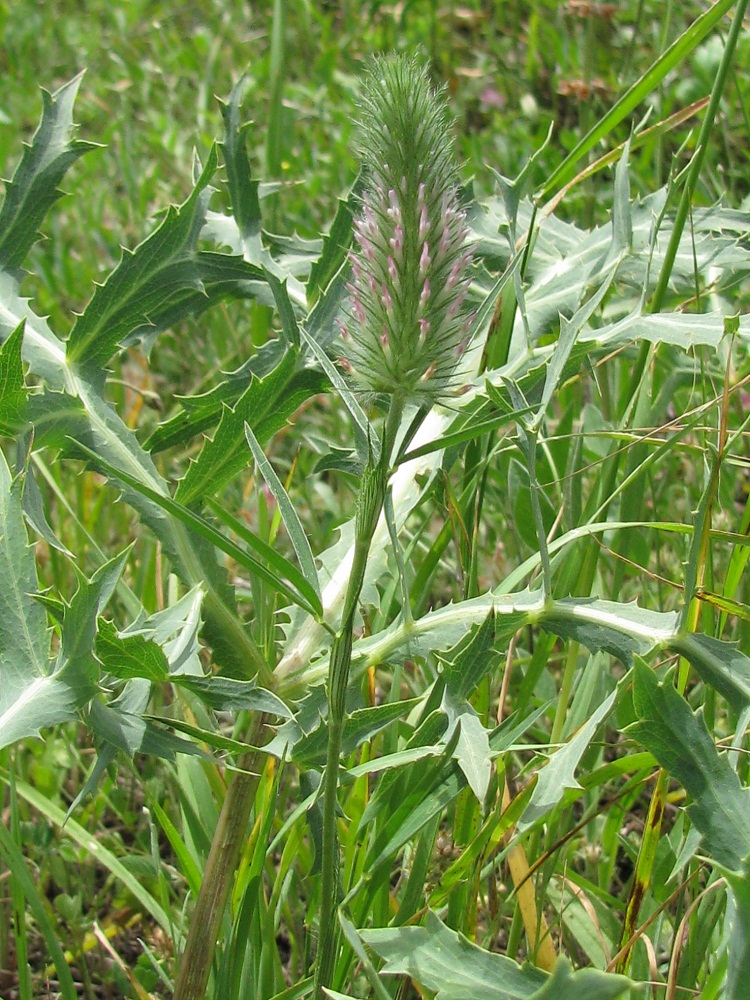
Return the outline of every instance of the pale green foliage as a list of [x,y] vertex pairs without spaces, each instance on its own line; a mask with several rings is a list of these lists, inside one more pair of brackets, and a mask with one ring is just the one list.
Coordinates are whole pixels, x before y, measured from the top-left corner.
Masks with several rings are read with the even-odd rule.
[[[235,890],[232,929],[216,964],[215,995],[269,999],[287,988],[277,937],[294,936],[295,975],[310,974],[310,929],[295,924],[295,895],[317,916],[318,789],[328,730],[323,684],[341,617],[357,626],[339,700],[345,717],[340,798],[344,945],[334,957],[335,995],[368,988],[352,979],[360,965],[378,998],[387,990],[377,974],[409,974],[436,996],[619,998],[630,983],[601,969],[573,969],[563,956],[550,976],[493,952],[498,927],[513,930],[513,903],[500,899],[498,922],[482,941],[481,887],[500,879],[497,859],[513,829],[528,831],[532,848],[551,845],[550,863],[595,907],[622,908],[627,895],[615,867],[619,851],[630,850],[611,785],[633,796],[659,761],[691,797],[659,845],[661,865],[690,880],[685,893],[701,894],[698,850],[728,875],[734,920],[696,918],[701,937],[683,989],[699,988],[726,965],[727,999],[742,1000],[749,924],[747,771],[741,760],[715,748],[718,733],[742,750],[750,703],[750,660],[717,613],[749,616],[741,585],[749,524],[726,481],[741,458],[745,415],[732,405],[747,373],[748,320],[727,321],[750,267],[747,213],[718,206],[693,210],[691,232],[677,226],[664,190],[630,200],[627,151],[616,170],[612,218],[593,228],[535,213],[519,182],[499,181],[501,196],[467,203],[463,220],[444,99],[431,91],[424,68],[409,60],[376,61],[362,98],[366,197],[348,196],[324,242],[265,233],[260,213],[266,191],[251,177],[237,85],[225,109],[224,159],[232,214],[209,209],[220,159],[212,148],[191,190],[95,291],[66,342],[21,293],[22,267],[67,169],[90,147],[75,140],[71,106],[78,81],[45,98],[42,122],[8,189],[0,218],[0,423],[17,466],[0,455],[0,745],[8,747],[72,718],[87,725],[99,755],[83,790],[94,793],[118,754],[144,753],[174,759],[180,794],[153,809],[192,891],[198,890],[224,787],[206,748],[261,776],[248,792],[253,835]],[[278,313],[276,333],[210,390],[190,397],[145,434],[135,433],[116,404],[118,352],[159,335],[231,298]],[[426,414],[407,407],[390,474],[394,530],[405,550],[403,582],[389,558],[392,540],[380,512],[387,470],[379,466],[369,505],[347,505],[346,478],[372,479],[370,419],[335,368],[337,318],[345,312],[349,277],[366,324],[382,324],[390,243],[403,227],[399,282],[409,289],[397,327],[367,330],[367,347],[351,327],[349,356],[362,388],[430,404],[453,388],[464,321],[453,307],[467,288],[464,274],[443,294],[470,241],[477,244],[471,290],[477,309],[459,376],[468,391]],[[137,531],[135,550],[116,557],[105,509],[89,549],[59,515],[67,468],[119,503],[121,532]],[[153,892],[73,820],[62,833],[97,856],[180,948],[190,919],[165,878]],[[248,768],[245,717],[269,719],[276,730],[268,744]],[[371,540],[361,595],[345,606],[356,541]],[[653,668],[667,657],[684,657],[694,682],[685,695]],[[14,792],[59,827],[65,811],[25,782]],[[580,961],[584,931],[564,909],[560,949]],[[644,304],[668,269],[673,310],[651,315]],[[604,956],[617,952],[617,932],[604,920],[585,930]],[[497,719],[497,695],[511,641],[509,715]],[[461,849],[446,859],[434,851],[441,824],[452,826]],[[654,948],[677,937],[677,911],[666,906]],[[540,909],[558,905],[544,872],[535,886]],[[346,258],[356,215],[365,205],[356,260]],[[341,389],[345,405],[314,408],[312,397]],[[645,493],[668,512],[649,528]],[[636,952],[629,976],[637,983],[652,971]],[[368,243],[385,255],[377,272],[365,269]],[[667,874],[654,882],[653,907],[672,889]],[[520,789],[503,805],[505,765]],[[1,840],[5,861],[19,867],[15,842]],[[318,527],[344,521],[338,543]],[[573,803],[587,812],[586,828],[574,828]],[[720,456],[701,464],[727,426]],[[610,739],[621,728],[645,750]],[[540,772],[534,788],[524,786],[526,765]],[[59,466],[39,493],[51,454]],[[157,577],[156,545],[171,574]],[[385,241],[376,248],[367,205]],[[31,880],[18,876],[19,892],[33,898]],[[705,601],[703,619],[693,615],[693,596]],[[150,701],[167,684],[171,703]],[[27,525],[47,543],[31,548]],[[534,224],[526,259],[517,250]],[[373,276],[379,303],[365,299]],[[697,294],[704,312],[684,311]]]

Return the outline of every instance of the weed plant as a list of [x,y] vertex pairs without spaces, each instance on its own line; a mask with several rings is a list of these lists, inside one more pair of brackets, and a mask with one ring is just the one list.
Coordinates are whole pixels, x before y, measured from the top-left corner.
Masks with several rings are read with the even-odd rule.
[[[76,76],[85,38],[77,5],[57,12],[64,31],[48,36],[43,4],[3,8],[6,67],[18,80],[3,96],[0,159],[12,164],[0,212],[0,695],[0,994],[4,997],[363,998],[722,998],[744,1000],[750,980],[750,800],[746,752],[750,702],[747,583],[747,279],[745,2],[702,4],[471,4],[444,12],[433,4],[308,6],[297,16],[280,0],[268,9],[216,2],[201,25],[190,12],[157,3],[93,7],[88,16],[106,45],[88,50],[89,76]],[[23,149],[39,105],[31,41],[46,61],[42,119]],[[213,91],[224,92],[222,140],[214,144]],[[248,44],[260,54],[244,78],[230,78]],[[407,52],[363,64],[367,49]],[[461,156],[476,172],[458,183]],[[180,195],[149,229],[149,216]]]

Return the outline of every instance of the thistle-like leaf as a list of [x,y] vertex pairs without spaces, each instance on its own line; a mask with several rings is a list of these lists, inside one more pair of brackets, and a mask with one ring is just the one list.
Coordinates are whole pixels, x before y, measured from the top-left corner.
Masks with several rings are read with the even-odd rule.
[[22,321],[15,329],[0,348],[0,434],[13,435],[20,430],[23,420],[23,413],[28,394],[24,379],[21,351],[22,347],[24,322]]
[[82,581],[76,596],[65,614],[60,648],[54,664],[50,660],[45,610],[34,598],[37,584],[33,553],[28,544],[21,508],[21,478],[12,479],[4,457],[0,451],[0,746],[6,746],[22,738],[39,735],[41,729],[73,718],[95,693],[99,669],[92,655],[96,616],[110,595],[122,568],[122,558],[105,565],[90,582]]
[[212,440],[207,440],[197,460],[191,463],[185,476],[179,483],[175,496],[177,501],[187,506],[192,506],[205,497],[216,495],[250,463],[245,436],[245,423],[258,427],[274,409],[286,390],[296,367],[295,352],[290,350],[285,353],[277,367],[262,379],[253,379],[232,409],[224,406],[221,420]]
[[687,810],[691,820],[703,836],[704,850],[729,872],[740,873],[750,857],[750,790],[742,786],[726,755],[720,755],[702,717],[694,714],[688,704],[675,688],[671,677],[660,684],[653,672],[642,660],[637,660],[635,670],[634,700],[638,721],[628,727],[627,732],[649,750],[663,767],[681,783],[693,800]]
[[430,991],[435,991],[436,1000],[475,1000],[481,996],[484,1000],[617,1000],[634,984],[624,977],[589,969],[574,972],[566,959],[560,959],[551,975],[531,967],[521,967],[511,958],[483,950],[462,935],[446,927],[435,914],[429,910],[425,926],[380,928],[359,931],[365,943],[385,961],[382,973],[408,975]]
[[[213,148],[193,190],[184,205],[170,207],[158,228],[133,251],[123,250],[122,260],[103,285],[98,287],[86,308],[76,321],[67,344],[67,361],[71,363],[101,369],[120,345],[139,336],[151,336],[185,316],[199,312],[231,291],[241,295],[243,284],[263,282],[263,272],[237,257],[197,250],[198,239],[205,220],[205,213],[210,192],[209,185],[218,164],[217,151]],[[252,285],[244,294],[253,294]]]
[[220,102],[225,129],[225,134],[221,146],[224,159],[232,213],[239,231],[243,252],[249,260],[259,264],[261,247],[261,215],[258,191],[260,183],[253,178],[246,143],[247,124],[243,125],[241,118],[241,101],[248,82],[244,75],[232,89],[228,102]]
[[8,271],[17,279],[21,277],[21,268],[30,248],[39,236],[38,229],[48,210],[63,194],[58,186],[70,166],[87,151],[96,148],[95,144],[74,139],[73,107],[82,76],[80,74],[53,94],[43,90],[43,111],[40,123],[30,145],[25,146],[24,153],[11,181],[6,183],[6,191],[0,215],[0,268]]

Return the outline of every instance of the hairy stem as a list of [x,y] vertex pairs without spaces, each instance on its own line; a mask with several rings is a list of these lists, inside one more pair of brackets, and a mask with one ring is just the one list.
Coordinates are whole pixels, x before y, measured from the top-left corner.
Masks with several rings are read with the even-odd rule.
[[[172,1000],[204,1000],[221,923],[246,839],[249,821],[259,778],[261,752],[246,754],[239,762],[239,770],[234,772],[228,786],[204,871],[201,887],[191,921],[185,949],[180,961]],[[267,723],[264,714],[258,713],[254,717],[247,741],[256,746],[262,742]]]
[[328,742],[326,766],[323,781],[323,817],[321,875],[321,908],[313,1000],[324,1000],[324,988],[331,985],[338,951],[338,934],[336,919],[339,891],[339,848],[336,827],[337,800],[340,760],[345,722],[346,698],[350,669],[354,623],[372,539],[383,508],[390,457],[403,410],[402,404],[395,398],[391,404],[383,436],[380,460],[376,464],[369,460],[363,475],[357,505],[354,557],[345,599],[341,626],[333,645],[330,660],[328,690]]

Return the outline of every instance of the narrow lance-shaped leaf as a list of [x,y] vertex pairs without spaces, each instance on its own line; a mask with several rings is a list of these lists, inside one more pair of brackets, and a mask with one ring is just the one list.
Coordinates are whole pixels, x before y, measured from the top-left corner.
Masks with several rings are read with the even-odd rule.
[[237,225],[245,252],[250,260],[259,261],[261,248],[260,238],[261,228],[261,216],[258,192],[259,182],[253,178],[248,155],[245,136],[246,126],[242,125],[240,117],[242,97],[248,82],[247,76],[243,76],[233,88],[227,103],[220,103],[225,127],[225,135],[221,147],[224,158],[232,212]]
[[307,536],[291,501],[284,487],[262,449],[249,424],[245,422],[245,435],[259,470],[278,505],[280,513],[300,563],[303,574],[320,599],[321,596],[320,585],[311,548]]
[[519,833],[525,830],[539,819],[546,815],[561,801],[566,789],[578,789],[582,787],[575,777],[575,772],[582,757],[600,725],[612,711],[617,695],[616,689],[596,709],[570,740],[552,754],[550,760],[538,773],[538,778],[530,801],[517,826]]
[[373,453],[373,461],[377,462],[379,455],[379,441],[377,435],[372,435],[368,419],[345,380],[327,356],[324,350],[308,332],[302,327],[301,332],[304,343],[308,346],[317,361],[337,391],[354,421],[354,432],[357,438],[359,450],[364,457],[368,452],[370,446]]
[[307,286],[307,300],[310,305],[317,300],[321,292],[329,285],[335,274],[344,267],[352,237],[355,208],[360,198],[364,178],[361,172],[347,198],[339,199],[336,214],[329,230],[323,241],[323,252],[312,266]]

